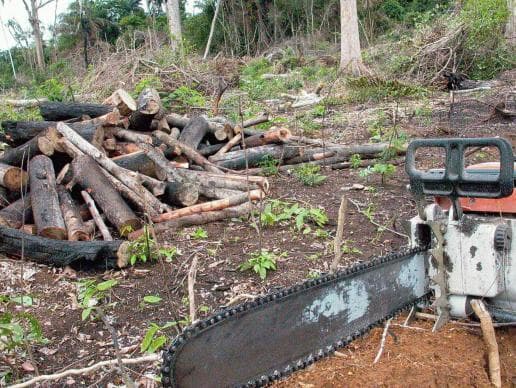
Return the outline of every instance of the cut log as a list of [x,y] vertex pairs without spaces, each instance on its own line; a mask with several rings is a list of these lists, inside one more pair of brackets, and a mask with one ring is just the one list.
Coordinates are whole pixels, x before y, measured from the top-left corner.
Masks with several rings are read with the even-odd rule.
[[[214,155],[215,156],[224,154],[231,150],[232,148],[241,142],[242,137],[241,133],[240,133],[236,135],[231,139],[217,151]],[[210,159],[209,157],[208,160]]]
[[[218,123],[212,121],[208,121],[208,126],[209,132],[216,136],[216,140],[223,141],[227,139],[227,134],[224,129],[224,124]],[[177,114],[170,114],[166,116],[166,118],[168,123],[171,128],[176,127],[182,129],[191,121],[187,118]]]
[[1,210],[0,211],[0,225],[1,225],[17,229],[21,227],[24,223],[31,223],[33,218],[32,211],[30,196],[31,195],[27,194],[22,198],[13,202],[9,205]]
[[103,104],[112,106],[117,108],[122,116],[128,116],[138,108],[136,102],[129,93],[122,89],[117,89],[112,95],[104,100]]
[[[217,144],[216,144],[204,146],[197,151],[202,155],[206,157],[210,156],[216,153],[228,143],[219,143]],[[227,151],[236,151],[240,149],[239,145],[234,147]]]
[[90,238],[79,211],[69,192],[61,185],[57,185],[57,191],[62,213],[65,222],[68,240],[73,241],[85,241],[90,240]]
[[[211,199],[222,199],[234,196],[242,193],[242,191],[215,187],[206,184],[202,184],[199,189],[199,194],[206,198]],[[253,190],[255,187],[253,184]]]
[[58,138],[58,136],[54,128],[48,128],[42,133],[20,146],[5,151],[0,158],[0,162],[6,164],[23,167],[23,165],[27,166],[27,161],[35,155],[43,154],[49,156],[53,155],[54,151],[54,145]]
[[130,231],[137,230],[140,226],[140,222],[134,213],[125,202],[116,189],[106,177],[98,165],[93,158],[87,155],[83,155],[75,158],[72,163],[73,179],[77,183],[94,198],[95,203],[101,208],[109,222],[117,228],[118,232],[122,235],[126,234]]
[[0,209],[5,207],[9,205],[10,204],[7,189],[4,189],[6,188],[0,186]]
[[106,177],[121,195],[131,203],[143,213],[147,212],[151,217],[159,214],[154,209],[150,208],[145,204],[144,200],[140,197],[133,191],[129,189],[129,188],[108,172],[102,168],[102,171]]
[[327,153],[334,153],[330,156],[348,157],[354,154],[359,154],[363,158],[373,158],[378,156],[382,152],[386,150],[389,145],[386,143],[380,143],[376,144],[369,144],[346,146],[341,145],[337,146],[332,146],[321,148],[321,147],[305,149],[299,149],[299,155],[291,158],[285,158],[285,164],[296,164],[303,163],[315,160],[318,160],[330,157]]
[[35,225],[36,224],[39,236],[60,240],[66,239],[66,228],[59,203],[58,196],[56,189],[55,174],[51,158],[43,155],[38,155],[31,159],[29,166],[29,173],[31,192],[31,202]]
[[117,131],[113,134],[118,138],[124,140],[128,142],[137,143],[146,143],[153,144],[153,140],[152,137],[147,134],[140,132],[128,130],[121,129]]
[[195,150],[196,150],[203,139],[209,131],[209,124],[204,118],[200,117],[195,117],[189,120],[188,124],[185,126],[180,135],[178,141]]
[[247,166],[250,167],[258,166],[266,157],[271,157],[275,159],[280,160],[291,158],[299,154],[299,148],[286,146],[274,145],[265,145],[244,150],[234,151],[221,155],[212,157],[211,162],[215,163],[217,166],[235,170],[246,168],[246,158],[247,160]]
[[199,184],[192,182],[168,182],[166,188],[165,193],[163,197],[164,202],[172,205],[184,207],[188,207],[193,205],[198,202],[199,194]]
[[103,167],[112,174],[144,200],[147,206],[159,213],[168,209],[168,206],[163,204],[144,187],[139,182],[137,173],[126,170],[121,167],[101,153],[93,146],[86,141],[64,123],[59,123],[57,126],[58,131],[86,154],[91,156]]
[[[252,203],[247,202],[240,205],[226,208],[221,210],[205,212],[199,214],[195,214],[175,219],[155,225],[153,226],[155,233],[169,232],[167,233],[173,232],[182,227],[186,227],[196,225],[200,225],[232,218],[240,217],[250,213],[252,211],[253,207]],[[143,235],[145,230],[141,229],[132,233],[127,237],[131,240],[134,240]]]
[[37,236],[32,236],[18,230],[6,227],[0,226],[0,252],[6,255],[20,257],[23,249],[25,258],[43,264],[63,267],[72,264],[76,267],[108,269],[111,268],[121,268],[126,266],[128,262],[129,256],[128,242],[120,241],[113,241],[109,242],[105,241],[59,241]]
[[[142,151],[138,150],[139,151],[133,153],[119,156],[112,159],[117,165],[124,168],[128,170],[134,171],[152,177],[157,177],[156,170],[156,166],[154,162]],[[158,175],[162,176],[161,174]]]
[[137,152],[140,152],[140,150],[137,145],[137,144],[133,143],[123,142],[117,142],[116,149],[114,153],[116,156],[120,156],[129,154]]
[[154,89],[150,88],[146,88],[139,95],[137,103],[137,110],[130,115],[129,122],[129,128],[134,130],[145,131],[151,130],[151,125],[154,118],[160,111],[162,109],[161,102],[158,92]]
[[283,143],[288,141],[291,136],[290,131],[286,128],[274,128],[266,132],[260,134],[245,138],[244,141],[246,147],[255,147],[264,145],[272,143]]
[[264,193],[260,190],[253,190],[248,193],[243,193],[227,198],[203,203],[168,212],[151,219],[156,223],[167,221],[189,215],[218,210],[221,210],[233,206],[239,205],[250,200],[252,201],[262,199]]
[[[12,146],[19,146],[32,139],[49,128],[56,128],[57,122],[53,121],[27,121],[23,122],[9,121],[3,121],[2,126],[4,132],[0,134],[0,141],[6,142]],[[115,125],[120,121],[120,117],[119,113],[115,111],[93,119],[85,121],[70,123],[68,125],[88,141],[92,141],[96,130],[100,126],[104,126]]]
[[85,202],[88,207],[90,213],[104,240],[105,241],[113,241],[113,238],[110,232],[100,214],[97,208],[93,199],[87,192],[83,190],[81,194]]
[[4,104],[12,106],[18,108],[25,108],[36,107],[40,105],[40,103],[48,101],[48,99],[46,98],[40,98],[36,99],[6,99],[1,101],[1,104]]
[[222,171],[200,154],[194,149],[178,140],[176,140],[164,133],[159,131],[152,132],[155,137],[170,147],[180,149],[183,154],[190,160],[198,165],[202,167],[207,171],[217,173],[222,173]]
[[53,121],[61,121],[83,116],[85,115],[93,118],[101,116],[113,111],[113,107],[108,105],[85,103],[73,103],[51,102],[42,102],[40,105],[40,113],[44,120]]
[[7,165],[0,163],[0,185],[12,191],[22,190],[26,187],[28,180],[28,174],[24,171],[18,167]]

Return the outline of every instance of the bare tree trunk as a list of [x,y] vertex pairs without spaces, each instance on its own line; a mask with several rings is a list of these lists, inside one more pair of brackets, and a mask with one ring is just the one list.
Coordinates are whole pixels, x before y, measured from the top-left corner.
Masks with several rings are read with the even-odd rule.
[[208,40],[205,50],[203,58],[205,61],[209,53],[214,32],[219,11],[222,0],[217,0],[215,11],[212,21]]
[[340,68],[349,72],[356,76],[360,75],[362,62],[361,58],[359,34],[357,7],[356,0],[340,0],[341,20],[341,59]]
[[23,1],[29,15],[29,21],[32,27],[35,46],[36,52],[36,56],[38,68],[43,69],[45,66],[42,36],[40,28],[40,23],[38,15],[38,9],[41,7],[36,4],[36,0],[30,0],[30,10],[25,1]]
[[171,47],[174,51],[180,49],[182,41],[182,35],[180,15],[179,4],[179,0],[167,0],[166,3],[167,16],[169,25],[170,36],[171,40]]
[[507,5],[509,14],[507,22],[505,31],[505,35],[508,41],[511,46],[516,46],[516,0],[507,0]]

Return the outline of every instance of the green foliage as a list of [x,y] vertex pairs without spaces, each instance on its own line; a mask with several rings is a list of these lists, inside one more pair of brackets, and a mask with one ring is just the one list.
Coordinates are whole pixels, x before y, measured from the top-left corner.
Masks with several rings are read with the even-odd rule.
[[81,316],[83,321],[84,320],[91,316],[92,312],[101,305],[110,306],[110,304],[104,304],[110,292],[119,282],[113,279],[112,279],[98,283],[92,279],[85,279],[76,283],[77,287],[77,299],[81,308],[83,309]]
[[143,339],[140,345],[140,352],[154,353],[161,349],[166,344],[170,337],[164,334],[165,330],[171,327],[177,326],[178,322],[168,322],[161,326],[155,323],[151,323],[145,334]]
[[384,184],[387,178],[391,176],[396,172],[396,168],[393,164],[387,163],[376,163],[373,167],[369,166],[361,171],[359,175],[362,177],[367,177],[372,174],[377,174],[381,176],[381,183]]
[[351,245],[352,241],[350,240],[345,240],[341,247],[341,250],[343,254],[352,255],[361,255],[362,253],[363,252],[359,249]]
[[429,91],[422,86],[405,84],[397,80],[384,80],[379,78],[365,77],[360,77],[356,78],[347,78],[346,85],[348,89],[348,98],[349,102],[362,103],[370,101],[378,102],[384,100],[396,100],[405,97],[426,97]]
[[306,278],[309,279],[318,279],[321,275],[320,271],[316,270],[309,270],[309,272]]
[[145,225],[143,235],[134,240],[129,242],[128,248],[129,258],[129,265],[135,265],[139,261],[144,263],[151,259],[155,257],[156,249],[156,244],[154,240],[151,236],[147,225]]
[[192,239],[199,240],[207,239],[208,238],[208,234],[206,230],[204,228],[200,227],[199,227],[190,235]]
[[44,82],[36,88],[36,95],[39,97],[45,97],[52,101],[61,101],[59,102],[70,100],[73,95],[73,91],[71,88],[67,87],[58,80],[54,78],[50,78]]
[[0,352],[9,352],[19,348],[24,349],[29,346],[48,343],[48,341],[43,335],[42,327],[38,320],[31,314],[24,312],[13,314],[8,312],[0,313]]
[[11,106],[12,105],[2,104],[0,107],[0,121],[8,120],[19,121],[34,121],[43,120],[40,114],[38,108],[34,108],[16,109]]
[[259,166],[261,169],[263,175],[266,176],[272,176],[277,175],[279,171],[278,167],[280,163],[280,161],[274,158],[270,155],[265,155],[262,159],[259,164]]
[[181,86],[175,90],[171,93],[162,101],[166,105],[179,105],[183,108],[200,107],[204,107],[206,104],[206,99],[199,91],[192,89],[187,86]]
[[149,76],[142,78],[134,87],[134,97],[136,98],[144,89],[149,88],[157,89],[158,90],[163,88],[163,85],[160,78],[156,76]]
[[306,163],[307,164],[302,164],[294,169],[294,174],[298,180],[308,187],[317,186],[322,184],[326,181],[327,177],[321,174],[319,174],[320,170],[320,166]]
[[145,263],[150,260],[156,259],[159,257],[165,258],[165,262],[172,262],[174,258],[181,254],[176,247],[165,247],[163,246],[159,247],[151,236],[148,225],[144,225],[144,234],[134,240],[129,242],[128,248],[129,260],[129,265],[135,265],[137,262],[141,262]]
[[277,269],[276,265],[277,257],[273,252],[269,252],[268,250],[263,249],[259,252],[254,252],[250,254],[250,258],[239,266],[240,271],[246,271],[251,270],[258,274],[262,280],[265,280],[267,275],[267,271],[275,270]]
[[299,121],[299,125],[302,130],[304,135],[313,135],[322,128],[321,124],[314,121],[313,117],[309,114],[305,115],[303,115],[299,117],[298,116]]
[[352,169],[356,169],[360,167],[361,165],[362,160],[360,154],[353,154],[350,158],[350,164]]
[[460,19],[464,24],[467,34],[464,44],[471,60],[471,69],[469,73],[470,77],[474,79],[489,79],[493,77],[501,71],[512,67],[516,59],[516,54],[507,46],[504,34],[504,27],[510,12],[507,7],[507,1],[503,0],[465,0],[460,15]]
[[312,109],[311,114],[314,117],[322,117],[324,116],[326,112],[326,108],[324,104],[318,104]]
[[154,295],[148,295],[143,298],[143,301],[148,304],[158,304],[161,302],[162,298],[158,296]]
[[319,227],[324,226],[328,220],[327,214],[321,208],[305,208],[296,203],[292,204],[287,202],[276,200],[270,200],[265,206],[260,216],[261,225],[264,227],[272,226],[277,224],[295,222],[295,228],[298,232],[302,230],[304,234],[310,233],[311,229],[309,225],[311,223]]

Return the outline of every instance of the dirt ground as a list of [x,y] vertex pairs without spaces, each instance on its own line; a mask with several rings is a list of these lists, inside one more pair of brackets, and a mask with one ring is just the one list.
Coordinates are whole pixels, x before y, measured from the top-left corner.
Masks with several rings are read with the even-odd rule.
[[[304,234],[296,230],[293,224],[274,226],[257,231],[249,220],[235,220],[206,225],[208,237],[200,240],[192,238],[192,228],[176,233],[165,233],[158,237],[161,243],[178,248],[181,254],[171,262],[153,262],[122,270],[102,273],[80,271],[68,273],[61,270],[5,258],[0,259],[0,275],[1,293],[8,295],[32,295],[34,302],[32,306],[24,307],[0,304],[0,309],[30,312],[40,320],[48,344],[34,347],[32,360],[25,354],[0,358],[0,371],[11,368],[14,380],[26,377],[35,373],[23,362],[35,363],[41,374],[55,373],[73,367],[83,367],[115,356],[110,335],[101,321],[82,321],[77,299],[76,281],[81,278],[117,279],[119,283],[109,294],[114,306],[108,310],[108,318],[116,329],[123,356],[139,356],[142,339],[151,322],[162,325],[172,320],[179,323],[165,333],[172,338],[183,325],[189,309],[186,286],[187,272],[194,256],[198,256],[199,264],[195,288],[198,317],[207,316],[221,306],[225,306],[238,295],[256,296],[280,287],[292,285],[316,273],[327,271],[333,255],[332,248],[338,208],[343,195],[351,200],[346,217],[344,237],[349,250],[343,257],[343,266],[398,249],[407,243],[402,223],[415,215],[414,203],[408,191],[404,165],[400,163],[394,176],[381,185],[379,177],[361,178],[358,170],[321,170],[328,178],[320,187],[306,187],[290,174],[284,173],[270,179],[272,190],[270,197],[309,207],[319,207],[327,212],[330,221],[323,227],[328,236],[317,236],[313,225],[310,233]],[[370,334],[339,351],[339,355],[322,361],[276,385],[283,387],[399,386],[487,386],[485,350],[479,330],[450,324],[437,334],[430,333],[430,322],[417,321],[414,325],[423,330],[405,329],[393,325],[380,362],[372,366],[383,328],[374,329]],[[496,121],[454,129],[444,123],[449,110],[447,94],[440,94],[432,103],[433,115],[424,119],[406,114],[401,117],[401,128],[410,137],[511,135],[515,128],[514,123]],[[369,142],[365,124],[373,113],[362,106],[334,108],[324,126],[325,137],[347,144]],[[261,247],[284,255],[278,261],[278,269],[270,272],[264,282],[253,273],[239,271],[238,266]],[[516,330],[504,329],[497,332],[502,356],[504,384],[510,387],[516,385]],[[75,376],[54,385],[85,386],[98,387],[121,383],[120,377],[113,371],[105,369],[89,376]],[[159,364],[131,368],[131,377],[144,386],[159,374]],[[154,306],[142,303],[146,295],[159,295],[163,300]],[[337,115],[345,116],[345,124],[337,124],[330,119]],[[395,105],[391,103],[376,107],[390,113]],[[352,189],[354,184],[363,185],[360,190]],[[476,161],[487,159],[484,152]]]

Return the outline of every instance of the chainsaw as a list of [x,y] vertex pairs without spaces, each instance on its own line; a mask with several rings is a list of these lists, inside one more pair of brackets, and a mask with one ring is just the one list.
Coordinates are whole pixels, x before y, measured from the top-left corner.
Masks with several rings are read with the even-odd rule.
[[[410,179],[410,189],[416,201],[418,214],[408,222],[410,245],[399,252],[373,258],[367,262],[277,291],[234,307],[225,308],[183,330],[164,353],[162,367],[162,384],[167,387],[254,387],[263,386],[301,369],[334,352],[401,311],[432,305],[438,315],[433,330],[437,330],[451,318],[465,318],[471,316],[470,299],[482,297],[495,320],[516,321],[516,253],[511,243],[513,231],[516,227],[516,193],[514,189],[514,160],[511,144],[500,138],[481,139],[435,139],[415,140],[409,144],[406,157],[406,171]],[[444,169],[418,169],[416,151],[424,149],[444,151]],[[497,149],[499,162],[465,167],[467,152],[484,148]],[[431,204],[427,200],[427,196],[435,197]]]

